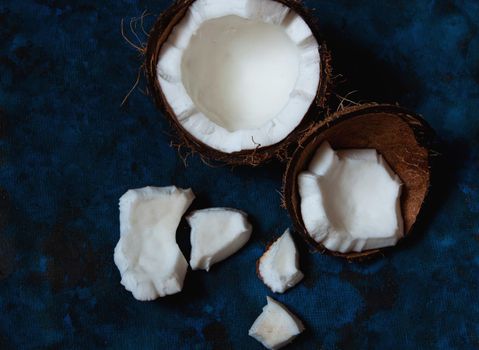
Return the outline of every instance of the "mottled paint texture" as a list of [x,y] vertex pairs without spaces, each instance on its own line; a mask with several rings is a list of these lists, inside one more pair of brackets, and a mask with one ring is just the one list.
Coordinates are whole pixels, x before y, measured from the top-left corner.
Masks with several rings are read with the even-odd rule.
[[[261,255],[266,243],[292,224],[280,205],[279,187],[284,166],[276,162],[257,168],[210,168],[196,156],[189,158],[187,169],[170,144],[171,138],[167,123],[141,89],[136,89],[122,108],[121,101],[136,79],[142,56],[120,37],[120,19],[138,16],[146,9],[158,15],[169,1],[137,0],[100,1],[26,0],[3,0],[0,4],[0,349],[66,348],[185,349],[260,349],[260,345],[246,334],[271,292],[255,276],[255,260]],[[337,74],[343,74],[342,94],[357,89],[350,99],[399,103],[424,115],[440,136],[442,157],[436,169],[435,187],[428,208],[414,236],[384,257],[365,264],[348,263],[336,258],[313,254],[298,240],[306,280],[277,299],[287,304],[308,326],[291,348],[306,349],[471,349],[479,347],[479,25],[479,2],[472,0],[389,0],[383,1],[327,0],[306,2],[314,9],[332,49]],[[111,257],[119,235],[117,199],[129,188],[172,184],[193,188],[198,199],[192,207],[231,206],[250,213],[254,226],[253,239],[237,254],[206,272],[189,272],[183,293],[153,302],[137,302],[119,284],[120,277]],[[187,224],[182,223],[178,236],[185,253],[189,255]],[[148,29],[154,18],[148,17],[144,24]]]

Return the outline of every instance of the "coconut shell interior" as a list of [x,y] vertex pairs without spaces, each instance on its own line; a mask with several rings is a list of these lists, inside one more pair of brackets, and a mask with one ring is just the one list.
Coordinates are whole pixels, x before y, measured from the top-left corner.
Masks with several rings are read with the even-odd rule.
[[344,149],[374,148],[380,153],[403,182],[402,194],[400,199],[402,214],[404,222],[404,237],[410,234],[427,195],[430,185],[431,172],[430,167],[431,146],[434,134],[432,130],[423,119],[399,107],[390,105],[364,105],[345,109],[329,117],[323,122],[313,127],[307,135],[300,142],[301,147],[296,150],[289,163],[285,174],[283,191],[285,203],[297,231],[319,250],[334,255],[345,257],[351,259],[362,258],[380,253],[381,249],[369,250],[358,253],[345,253],[331,252],[311,238],[304,226],[301,213],[301,200],[299,195],[297,178],[302,171],[306,170],[315,152],[323,141],[328,141],[335,150]]
[[326,107],[332,83],[332,73],[330,53],[320,35],[316,18],[312,14],[299,0],[274,0],[287,6],[301,16],[309,26],[320,46],[321,72],[321,78],[314,101],[298,126],[284,139],[278,143],[270,146],[230,153],[225,153],[210,147],[194,137],[185,130],[178,121],[167,101],[158,82],[156,69],[162,45],[165,43],[173,29],[184,17],[188,8],[196,0],[177,0],[163,13],[159,16],[153,28],[150,32],[145,54],[144,70],[149,83],[149,92],[154,99],[157,106],[167,118],[176,133],[178,147],[185,146],[193,153],[198,152],[206,161],[216,161],[232,165],[249,165],[256,166],[272,158],[286,159],[289,146],[299,140],[314,122],[322,116],[322,112]]

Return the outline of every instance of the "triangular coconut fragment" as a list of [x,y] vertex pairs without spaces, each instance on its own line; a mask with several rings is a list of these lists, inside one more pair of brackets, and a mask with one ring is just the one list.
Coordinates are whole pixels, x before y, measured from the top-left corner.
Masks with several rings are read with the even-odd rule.
[[304,329],[303,323],[282,304],[267,296],[267,305],[263,307],[263,311],[255,321],[250,329],[248,334],[264,345],[267,349],[279,349],[294,340]]
[[303,274],[299,269],[299,256],[296,247],[288,229],[283,234],[283,235],[273,242],[267,249],[259,261],[258,268],[258,274],[261,279],[273,292],[282,293],[295,285],[303,278]]
[[191,237],[190,237],[192,248],[191,253],[190,264],[193,270],[203,269],[209,271],[211,265],[225,259],[233,254],[237,251],[249,240],[253,228],[247,219],[247,214],[239,210],[227,208],[209,208],[195,211],[187,218],[188,222],[191,227]]
[[181,291],[188,264],[176,242],[176,231],[181,218],[195,197],[191,189],[181,189],[174,186],[160,188],[156,187],[147,187],[127,191],[120,199],[120,239],[114,251],[114,260],[122,277],[121,282],[125,287],[138,300],[151,300]]

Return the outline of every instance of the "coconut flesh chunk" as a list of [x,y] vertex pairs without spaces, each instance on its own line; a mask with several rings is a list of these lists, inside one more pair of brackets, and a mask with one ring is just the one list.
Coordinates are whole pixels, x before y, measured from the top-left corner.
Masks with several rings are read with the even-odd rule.
[[212,265],[227,258],[239,250],[250,238],[252,231],[252,227],[247,218],[247,214],[239,210],[227,208],[209,208],[195,211],[186,219],[191,227],[191,244],[192,248],[191,252],[190,265],[193,270],[203,269],[208,271]]
[[301,321],[294,315],[282,304],[267,296],[267,305],[263,307],[263,311],[253,324],[249,331],[249,335],[264,345],[267,349],[278,349],[286,345],[292,341],[301,333],[304,331],[304,327]]
[[183,215],[195,197],[191,189],[181,189],[174,186],[167,187],[147,187],[127,191],[120,199],[120,239],[114,251],[114,261],[121,274],[121,283],[138,300],[152,300],[181,291],[188,264],[176,242],[176,230]]
[[301,211],[304,224],[311,237],[317,242],[325,246],[328,250],[344,253],[353,251],[358,252],[395,245],[398,240],[403,236],[403,221],[400,208],[401,180],[392,170],[380,154],[374,149],[357,149],[334,151],[327,142],[323,142],[310,162],[308,171],[302,172],[298,178],[299,191],[301,199]]
[[163,44],[157,65],[157,76],[163,93],[174,114],[184,129],[201,142],[217,150],[228,153],[272,145],[281,141],[292,132],[301,121],[315,98],[320,78],[320,60],[318,43],[306,22],[297,14],[284,5],[272,0],[197,0],[188,9],[185,16],[174,28],[167,41]]
[[296,247],[288,229],[283,234],[283,235],[271,244],[260,259],[258,269],[259,276],[262,280],[273,292],[282,293],[295,285],[303,278],[303,274],[299,269],[299,256]]

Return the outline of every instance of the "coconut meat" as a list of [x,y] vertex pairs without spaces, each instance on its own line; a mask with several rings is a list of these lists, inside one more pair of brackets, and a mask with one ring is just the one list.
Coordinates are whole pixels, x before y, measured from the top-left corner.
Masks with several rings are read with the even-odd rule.
[[190,264],[193,270],[203,269],[208,271],[212,265],[227,258],[239,250],[250,238],[252,231],[252,227],[247,218],[247,214],[239,210],[227,208],[209,208],[195,211],[186,219],[191,227],[191,234],[190,238],[192,247],[190,260]]
[[303,274],[299,269],[299,255],[289,230],[286,230],[283,235],[274,241],[268,248],[260,259],[258,267],[258,272],[261,279],[273,292],[282,293],[295,285],[303,278]]
[[299,191],[301,199],[301,211],[303,222],[310,236],[317,242],[322,244],[329,250],[344,253],[353,251],[358,252],[395,245],[399,238],[403,237],[403,221],[400,208],[401,182],[399,178],[392,170],[380,154],[374,149],[358,149],[344,150],[337,152],[332,149],[328,142],[323,142],[316,152],[309,165],[309,169],[298,176]]
[[176,230],[183,215],[194,199],[194,195],[191,189],[181,189],[174,186],[167,187],[147,187],[127,191],[120,199],[120,239],[114,250],[114,261],[120,272],[122,285],[138,300],[151,300],[181,291],[188,264],[176,242]]
[[288,7],[273,0],[197,0],[188,9],[184,17],[174,28],[167,40],[162,46],[157,67],[158,79],[164,96],[181,126],[194,137],[212,148],[228,153],[276,144],[291,133],[301,121],[315,98],[320,78],[320,65],[319,46],[309,27],[301,17]]
[[263,311],[255,321],[249,331],[249,335],[264,345],[267,349],[278,349],[288,344],[304,330],[304,327],[301,321],[294,315],[282,304],[267,296],[267,305],[263,307]]

